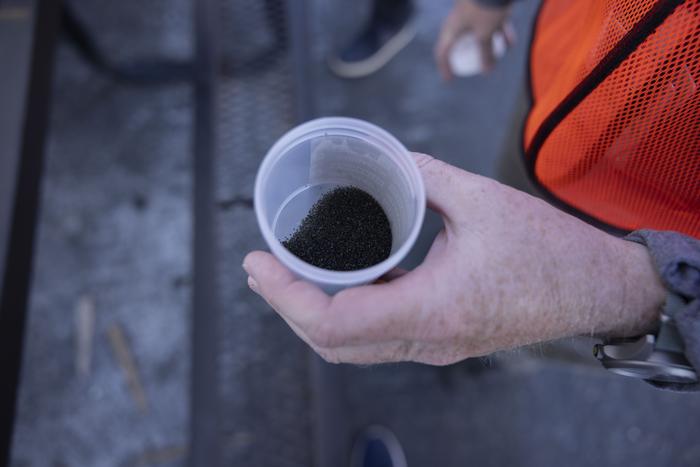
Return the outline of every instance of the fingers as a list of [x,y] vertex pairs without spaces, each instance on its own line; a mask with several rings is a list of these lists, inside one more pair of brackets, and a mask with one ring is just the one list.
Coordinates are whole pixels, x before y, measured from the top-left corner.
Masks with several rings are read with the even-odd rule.
[[517,40],[517,36],[516,31],[513,25],[510,21],[506,21],[503,25],[501,29],[507,45],[509,48],[514,46]]
[[461,23],[460,16],[454,11],[448,15],[443,25],[435,49],[434,54],[437,66],[444,80],[448,81],[453,78],[453,75],[449,60],[450,52],[454,44],[460,35],[465,30],[465,26]]
[[437,67],[441,76],[444,81],[450,81],[454,76],[449,61],[449,52],[454,42],[448,39],[444,39],[441,37],[435,49],[434,55]]
[[392,282],[346,289],[331,297],[313,284],[297,279],[272,254],[257,251],[249,254],[244,261],[244,268],[252,278],[252,288],[262,296],[290,325],[297,334],[314,348],[329,349],[385,342],[412,336],[415,329],[413,325],[420,316],[424,289],[431,287],[421,273],[407,274]]
[[496,59],[495,58],[493,47],[493,36],[489,34],[488,36],[482,36],[477,38],[479,46],[481,59],[483,70],[487,72],[492,70],[494,68]]
[[[409,341],[377,339],[380,342],[367,342],[369,336],[359,336],[356,331],[350,333],[351,329],[334,319],[335,331],[330,335],[320,335],[318,330],[309,337],[309,329],[327,329],[312,325],[308,322],[300,326],[295,320],[303,321],[293,307],[288,309],[283,305],[276,309],[282,318],[299,337],[327,362],[334,363],[369,364],[402,361],[412,358],[411,350],[415,347]],[[244,267],[252,273],[262,277],[262,285],[250,275],[248,282],[251,289],[262,296],[271,304],[286,300],[293,297],[279,297],[274,294],[268,298],[264,293],[270,294],[270,287],[282,286],[287,280],[285,271],[276,271],[277,265],[267,262],[271,259],[267,253],[259,252],[252,252],[244,262]],[[278,275],[270,281],[265,280],[260,274],[270,274]],[[342,305],[343,311],[348,317],[353,310],[348,310],[346,305]],[[317,306],[322,303],[313,301],[309,306]],[[353,301],[352,296],[345,300]],[[376,311],[381,314],[381,309]],[[377,328],[375,323],[375,333]]]
[[313,284],[299,280],[270,253],[259,251],[255,251],[248,254],[244,260],[243,267],[250,276],[249,283],[252,289],[258,293],[279,313],[303,329],[321,318],[323,312],[330,304],[330,297]]
[[[335,313],[329,309],[330,298],[311,284],[298,280],[271,255],[264,252],[257,251],[249,254],[244,261],[244,268],[251,275],[248,280],[249,286],[272,306],[298,336],[327,362],[335,363],[372,364],[405,360],[411,356],[410,351],[413,347],[401,340],[388,340],[383,337],[375,338],[383,334],[376,318],[386,311],[381,305],[385,299],[370,293],[368,299],[359,304],[355,297],[368,293],[363,290],[348,295],[337,304]],[[362,327],[353,325],[355,320],[365,320]],[[363,327],[373,330],[365,335]],[[376,342],[369,342],[374,335]],[[370,308],[374,316],[368,315]]]

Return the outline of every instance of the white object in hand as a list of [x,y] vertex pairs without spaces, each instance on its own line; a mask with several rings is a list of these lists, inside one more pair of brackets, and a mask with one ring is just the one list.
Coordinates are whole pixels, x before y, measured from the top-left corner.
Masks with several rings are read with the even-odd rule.
[[[470,76],[475,75],[483,71],[481,52],[477,39],[471,32],[462,36],[456,41],[449,54],[449,60],[452,71],[455,76]],[[506,48],[506,40],[502,32],[496,32],[492,37],[492,46],[495,59],[499,59],[505,54]]]

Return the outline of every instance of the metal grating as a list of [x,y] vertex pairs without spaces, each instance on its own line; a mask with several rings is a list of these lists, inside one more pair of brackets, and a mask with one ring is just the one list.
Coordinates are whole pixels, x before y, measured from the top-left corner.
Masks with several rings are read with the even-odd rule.
[[[274,466],[309,466],[312,462],[310,410],[309,355],[306,348],[268,307],[248,290],[241,264],[245,253],[255,248],[263,248],[250,201],[256,172],[262,158],[273,142],[295,124],[298,107],[292,47],[289,39],[287,9],[296,7],[296,3],[279,0],[219,0],[212,3],[218,24],[214,47],[218,52],[213,96],[215,135],[212,190],[216,207],[213,219],[213,233],[216,240],[215,279],[219,301],[217,321],[218,335],[213,358],[218,361],[212,397],[218,397],[217,424],[220,434],[218,447],[221,465]],[[208,319],[205,314],[194,319]]]

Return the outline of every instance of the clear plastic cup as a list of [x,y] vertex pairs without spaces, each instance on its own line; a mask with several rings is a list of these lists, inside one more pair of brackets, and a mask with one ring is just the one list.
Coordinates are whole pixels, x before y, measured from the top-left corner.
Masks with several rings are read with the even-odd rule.
[[[316,284],[330,294],[346,288],[372,282],[396,266],[411,249],[422,226],[426,203],[425,190],[419,170],[411,155],[397,139],[384,130],[368,122],[349,118],[333,117],[313,120],[294,128],[277,141],[266,155],[257,173],[254,198],[255,210],[260,229],[272,253],[297,276]],[[292,234],[313,205],[327,192],[338,186],[354,186],[367,192],[379,202],[388,217],[392,232],[392,249],[389,257],[376,265],[363,269],[351,271],[333,271],[317,267],[305,262],[286,249],[281,242]]]

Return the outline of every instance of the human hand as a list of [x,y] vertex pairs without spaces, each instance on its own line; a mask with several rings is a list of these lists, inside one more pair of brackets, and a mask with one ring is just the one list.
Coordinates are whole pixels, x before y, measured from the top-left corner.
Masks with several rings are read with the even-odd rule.
[[469,32],[473,33],[479,45],[483,68],[488,71],[494,67],[495,60],[492,42],[493,35],[498,31],[502,32],[507,43],[511,46],[514,41],[514,31],[507,21],[510,11],[510,7],[500,7],[482,6],[475,0],[457,0],[453,8],[444,21],[434,52],[435,59],[441,74],[445,80],[450,80],[453,76],[449,60],[450,51],[459,37],[465,33]]
[[645,247],[607,234],[535,198],[487,178],[474,175],[427,156],[414,155],[424,180],[430,208],[441,214],[445,224],[422,265],[388,282],[346,289],[330,297],[313,284],[298,279],[269,253],[252,251],[243,261],[250,287],[263,297],[304,341],[329,362],[367,363],[411,361],[445,365],[467,358],[540,341],[581,334],[630,335],[644,331],[654,323],[665,295]]

